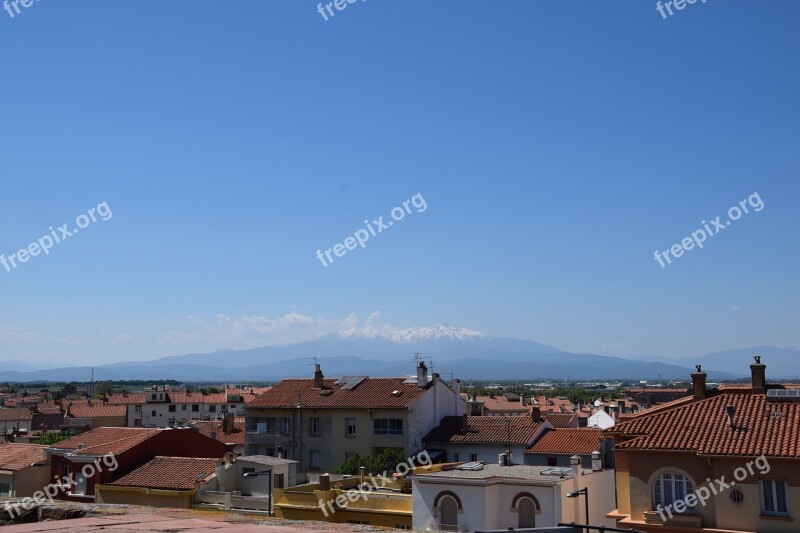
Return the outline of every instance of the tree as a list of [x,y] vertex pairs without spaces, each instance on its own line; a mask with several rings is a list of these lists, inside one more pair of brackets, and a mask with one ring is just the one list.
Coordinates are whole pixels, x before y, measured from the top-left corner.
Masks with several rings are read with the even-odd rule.
[[389,449],[385,449],[373,459],[372,457],[356,455],[355,457],[345,460],[334,472],[340,474],[359,475],[361,466],[364,466],[367,474],[381,474],[385,473],[389,475],[396,470],[398,465],[405,462],[407,459],[402,453]]

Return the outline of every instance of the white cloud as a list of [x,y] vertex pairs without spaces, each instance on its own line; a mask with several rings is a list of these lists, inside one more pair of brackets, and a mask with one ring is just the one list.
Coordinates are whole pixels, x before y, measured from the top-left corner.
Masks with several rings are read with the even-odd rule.
[[138,339],[132,335],[128,333],[122,333],[120,334],[115,336],[115,340],[122,342],[134,342],[138,341]]
[[[211,322],[190,315],[183,322],[187,327],[168,331],[160,338],[163,342],[174,344],[183,344],[188,343],[205,345],[208,349],[218,349],[222,348],[239,349],[271,345],[287,344],[312,340],[327,334],[340,332],[358,326],[359,320],[356,315],[351,314],[341,319],[333,319],[304,315],[295,311],[279,317],[269,317],[260,315],[234,317],[218,313]],[[374,312],[370,317],[377,316]]]
[[54,336],[46,335],[38,332],[25,330],[24,329],[6,324],[0,324],[0,341],[36,341],[46,343],[71,344],[78,344],[80,341],[76,339],[71,339]]

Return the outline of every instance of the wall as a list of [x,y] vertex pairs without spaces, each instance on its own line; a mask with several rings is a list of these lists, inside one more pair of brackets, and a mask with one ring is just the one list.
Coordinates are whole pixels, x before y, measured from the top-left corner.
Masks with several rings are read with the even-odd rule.
[[184,491],[162,490],[134,487],[122,487],[103,485],[98,485],[96,503],[105,504],[124,504],[148,507],[192,509],[192,501],[195,491]]

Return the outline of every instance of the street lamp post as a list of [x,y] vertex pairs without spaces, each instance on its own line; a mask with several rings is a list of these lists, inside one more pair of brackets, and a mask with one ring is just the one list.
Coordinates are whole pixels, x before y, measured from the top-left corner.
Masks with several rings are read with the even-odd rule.
[[567,493],[567,498],[576,498],[580,496],[584,496],[585,502],[585,518],[587,527],[586,528],[586,532],[589,533],[589,527],[590,523],[589,514],[588,489],[588,487],[579,490]]
[[265,471],[255,472],[248,472],[243,474],[244,478],[261,476],[262,475],[268,475],[268,513],[271,518],[273,516],[272,505],[272,472],[271,468]]

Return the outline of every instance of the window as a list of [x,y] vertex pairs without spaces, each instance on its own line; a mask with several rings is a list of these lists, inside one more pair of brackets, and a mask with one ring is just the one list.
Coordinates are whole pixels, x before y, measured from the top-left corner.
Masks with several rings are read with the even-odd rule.
[[555,467],[558,466],[557,463],[557,457],[553,456],[549,456],[547,459],[547,466],[551,467]]
[[373,419],[373,433],[376,435],[403,435],[403,419]]
[[170,404],[172,405],[169,405],[168,410],[170,412],[176,412],[176,406],[174,404]]
[[290,433],[290,418],[284,417],[285,418],[281,418],[281,434],[284,435],[289,435]]
[[310,420],[310,434],[313,435],[320,435],[320,418],[318,417],[311,417]]
[[75,481],[76,482],[72,491],[72,494],[79,495],[86,495],[87,489],[87,479],[83,475],[79,475]]
[[141,412],[142,408],[142,406],[140,405],[135,405],[134,408],[134,412]]
[[193,413],[194,412],[199,412],[199,405],[197,404],[193,404],[191,409]]
[[182,412],[187,410],[187,406],[188,405],[184,404],[181,407]]
[[151,410],[151,415],[152,417],[156,417],[156,412],[154,409],[152,412]]
[[346,436],[351,437],[357,436],[356,435],[356,423],[355,418],[346,418]]
[[157,400],[157,396],[156,394],[152,394],[151,397],[151,401],[155,401]]
[[320,452],[315,450],[310,450],[310,469],[315,470],[320,470]]
[[[680,474],[672,473],[674,474],[662,474],[656,480],[653,487],[653,510],[658,510],[661,508],[668,508],[674,505],[678,501],[684,501],[689,494],[693,494],[694,490],[692,485],[687,476]],[[694,507],[690,507],[687,503],[685,512],[693,511]]]
[[470,454],[470,460],[471,462],[475,462],[478,461],[478,455],[476,454]]
[[[71,479],[71,475],[72,471],[71,466],[69,465],[64,464],[62,470],[62,480],[65,479]],[[67,482],[67,485],[63,487],[63,490],[69,491],[70,489],[69,482]]]
[[210,405],[209,408],[209,412],[211,413],[215,413],[217,409],[216,410],[217,406],[215,405]]
[[788,512],[786,494],[786,482],[774,480],[762,480],[760,483],[761,487],[762,513],[768,515],[788,516]]
[[0,483],[0,496],[4,496],[6,497],[10,496],[10,484]]

